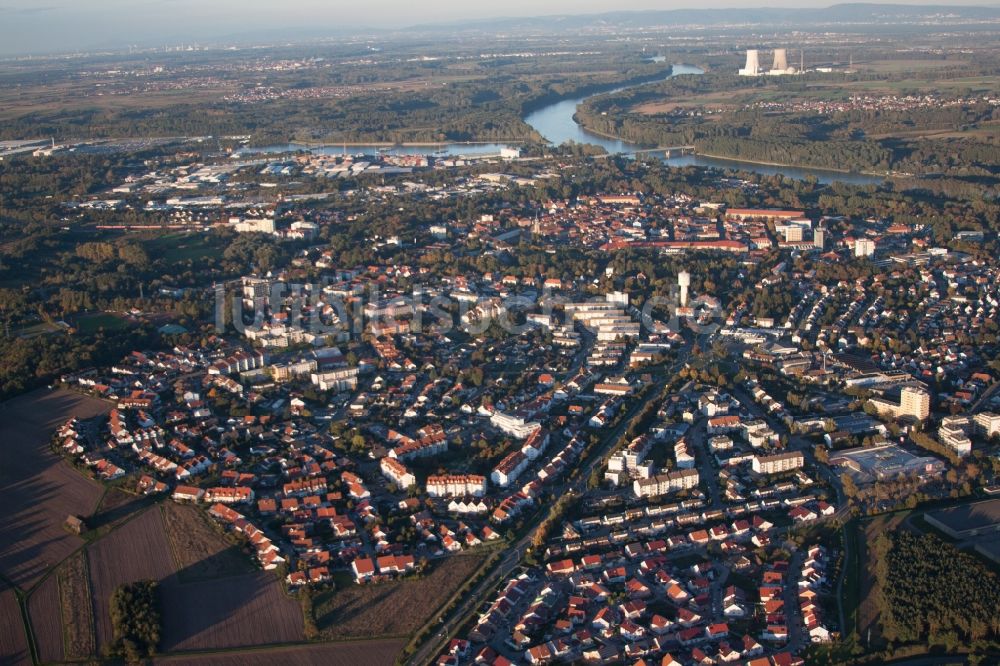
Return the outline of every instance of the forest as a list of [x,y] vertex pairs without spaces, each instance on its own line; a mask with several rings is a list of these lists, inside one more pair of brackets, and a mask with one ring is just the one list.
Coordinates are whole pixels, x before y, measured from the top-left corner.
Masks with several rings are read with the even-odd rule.
[[879,536],[874,545],[877,561],[876,575],[881,589],[880,608],[883,637],[895,644],[922,643],[932,647],[941,645],[948,653],[964,647],[974,652],[997,647],[1000,636],[1000,578],[976,557],[960,551],[952,545],[931,534],[917,536],[906,529]]
[[156,654],[160,640],[162,628],[158,582],[149,580],[125,584],[118,587],[112,595],[110,602],[110,611],[115,639],[112,649],[113,654],[122,658],[129,664],[142,663],[146,657]]
[[[794,109],[797,103],[842,101],[873,81],[888,87],[874,96],[890,94],[897,83],[891,75],[858,74],[838,77],[833,83],[816,75],[752,81],[716,70],[700,76],[681,76],[657,83],[590,98],[578,107],[575,119],[588,129],[650,147],[693,145],[698,154],[777,164],[862,172],[945,176],[949,178],[975,178],[981,194],[1000,193],[1000,156],[997,133],[992,131],[1000,120],[1000,107],[983,102],[904,109],[842,111],[824,114]],[[656,113],[637,113],[636,108],[651,102],[675,102],[683,105],[678,109]],[[743,106],[753,101],[792,105],[789,109],[777,111]],[[917,92],[899,88],[894,93],[918,95],[935,89],[935,79],[922,83]],[[968,90],[943,91],[942,95],[972,95]],[[691,98],[718,101],[690,102]]]

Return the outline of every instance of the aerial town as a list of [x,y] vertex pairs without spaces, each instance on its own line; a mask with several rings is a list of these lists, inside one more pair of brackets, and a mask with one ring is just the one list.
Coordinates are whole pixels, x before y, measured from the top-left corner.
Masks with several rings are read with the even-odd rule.
[[[832,642],[843,624],[834,583],[844,564],[843,545],[830,536],[856,505],[886,509],[905,499],[873,490],[886,480],[906,479],[912,490],[946,498],[955,486],[945,472],[968,474],[971,453],[993,450],[1000,427],[996,378],[968,340],[995,335],[1000,295],[996,266],[936,243],[925,228],[793,210],[738,208],[685,195],[603,192],[422,226],[417,237],[378,239],[424,256],[476,238],[489,253],[514,253],[522,238],[547,251],[648,249],[686,261],[710,252],[734,256],[736,270],[762,274],[751,298],[726,303],[710,293],[694,293],[690,272],[676,274],[675,302],[661,312],[636,304],[622,287],[648,282],[656,276],[618,273],[610,262],[597,280],[502,272],[435,273],[418,264],[338,265],[323,247],[304,248],[287,271],[246,275],[231,284],[243,324],[236,330],[160,351],[136,349],[112,365],[64,375],[61,384],[114,405],[98,422],[67,421],[56,433],[57,444],[74,462],[105,482],[128,477],[136,492],[200,506],[223,529],[239,535],[264,571],[279,571],[290,590],[344,584],[371,586],[417,574],[460,553],[511,548],[520,556],[469,625],[451,639],[437,663],[621,662],[794,664],[806,646]],[[124,209],[140,189],[161,200],[174,228],[202,234],[217,226],[306,242],[340,220],[299,200],[221,216],[206,211],[240,195],[210,195],[240,169],[324,179],[328,170],[399,168],[395,159],[305,156],[292,160],[178,167],[168,179],[153,172],[114,188]],[[516,167],[518,157],[507,154],[467,160],[489,170],[432,187],[413,182],[353,190],[348,198],[468,197],[565,177],[576,165]],[[466,166],[462,161],[406,157],[409,176]],[[847,280],[830,269],[860,261],[872,270]],[[719,190],[754,191],[754,184],[720,178]],[[871,344],[888,334],[920,345]],[[67,202],[68,211],[88,207],[95,199]],[[914,305],[901,312],[889,305],[902,297]],[[718,362],[740,369],[722,374]]]
[[[304,36],[268,24],[266,44],[251,36],[131,41],[95,51],[70,39],[50,54],[0,45],[0,464],[0,664],[247,664],[755,666],[1000,663],[1000,156],[1000,9],[859,4],[817,9],[701,9],[517,18]],[[0,11],[29,35],[32,8]],[[0,25],[10,45],[23,38]]]

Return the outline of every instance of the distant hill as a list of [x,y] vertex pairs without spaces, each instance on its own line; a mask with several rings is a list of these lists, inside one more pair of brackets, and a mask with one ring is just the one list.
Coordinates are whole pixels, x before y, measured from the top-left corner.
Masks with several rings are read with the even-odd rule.
[[643,28],[692,25],[741,27],[759,24],[785,27],[842,24],[869,26],[927,25],[936,26],[981,21],[1000,20],[1000,6],[899,5],[895,4],[844,3],[823,8],[766,8],[694,9],[626,11],[591,14],[500,18],[413,26],[412,30],[427,32],[442,31],[471,31],[488,33],[534,31],[557,32],[573,32],[596,28]]

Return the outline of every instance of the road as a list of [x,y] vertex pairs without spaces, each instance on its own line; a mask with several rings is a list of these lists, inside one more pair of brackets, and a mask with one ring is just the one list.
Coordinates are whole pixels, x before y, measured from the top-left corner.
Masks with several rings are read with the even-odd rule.
[[982,406],[1000,387],[1000,382],[996,382],[987,388],[976,402],[967,412],[969,414],[975,414],[980,410]]
[[795,654],[799,654],[808,643],[799,606],[798,593],[798,580],[801,574],[805,557],[805,549],[799,549],[790,557],[789,566],[783,582],[783,595],[785,620],[788,631],[788,639],[787,648]]
[[718,478],[718,471],[714,466],[712,460],[713,456],[708,449],[705,421],[703,417],[696,420],[688,432],[688,440],[692,451],[696,458],[700,478],[706,485],[709,491],[708,495],[712,509],[719,509],[723,507]]
[[[432,663],[455,631],[464,625],[472,613],[484,603],[500,581],[508,576],[520,563],[547,513],[536,518],[536,522],[526,534],[515,543],[495,567],[445,619],[439,631],[419,648],[406,663],[416,666]],[[586,492],[588,479],[593,470],[603,462],[604,456],[625,432],[632,418],[660,395],[659,391],[654,389],[644,398],[636,402],[622,418],[617,426],[607,433],[599,449],[591,453],[589,460],[573,481],[564,481],[551,490],[554,497],[561,497],[572,494],[578,496]],[[678,360],[669,366],[664,376],[669,376],[678,371],[688,358],[686,346],[681,348]]]

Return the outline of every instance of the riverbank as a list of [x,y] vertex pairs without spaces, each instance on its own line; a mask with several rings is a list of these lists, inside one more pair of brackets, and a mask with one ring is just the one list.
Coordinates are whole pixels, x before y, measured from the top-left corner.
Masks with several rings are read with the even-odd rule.
[[308,148],[366,147],[392,148],[397,147],[419,147],[442,148],[450,146],[488,146],[497,144],[522,145],[531,142],[526,138],[519,139],[504,139],[473,141],[414,142],[355,141],[351,142],[341,142],[298,140],[289,141],[289,145],[298,145]]
[[[840,169],[802,164],[791,164],[749,159],[740,157],[733,157],[701,152],[696,149],[687,155],[730,162],[734,163],[734,168],[739,169],[741,164],[748,164],[780,168],[801,169],[813,171],[873,177],[874,178],[890,178],[894,176],[871,171],[854,171],[846,169]],[[585,132],[607,139],[623,143],[629,143],[635,147],[635,152],[654,153],[658,151],[666,151],[677,147],[675,146],[665,146],[646,147],[642,144],[633,144],[623,137],[591,128],[579,122],[575,113],[573,119]]]
[[697,156],[737,163],[752,164],[756,165],[800,169],[807,169],[813,171],[822,171],[834,173],[868,176],[878,178],[891,178],[891,176],[881,173],[870,171],[856,171],[845,169],[840,169],[799,164],[788,164],[749,159],[741,157],[730,157],[699,152],[696,150],[693,154]]
[[671,64],[668,68],[655,73],[636,77],[622,81],[611,83],[582,86],[564,93],[551,93],[534,98],[523,103],[521,109],[521,114],[522,119],[542,109],[565,101],[583,97],[589,97],[646,84],[665,80],[674,75],[675,65]]

